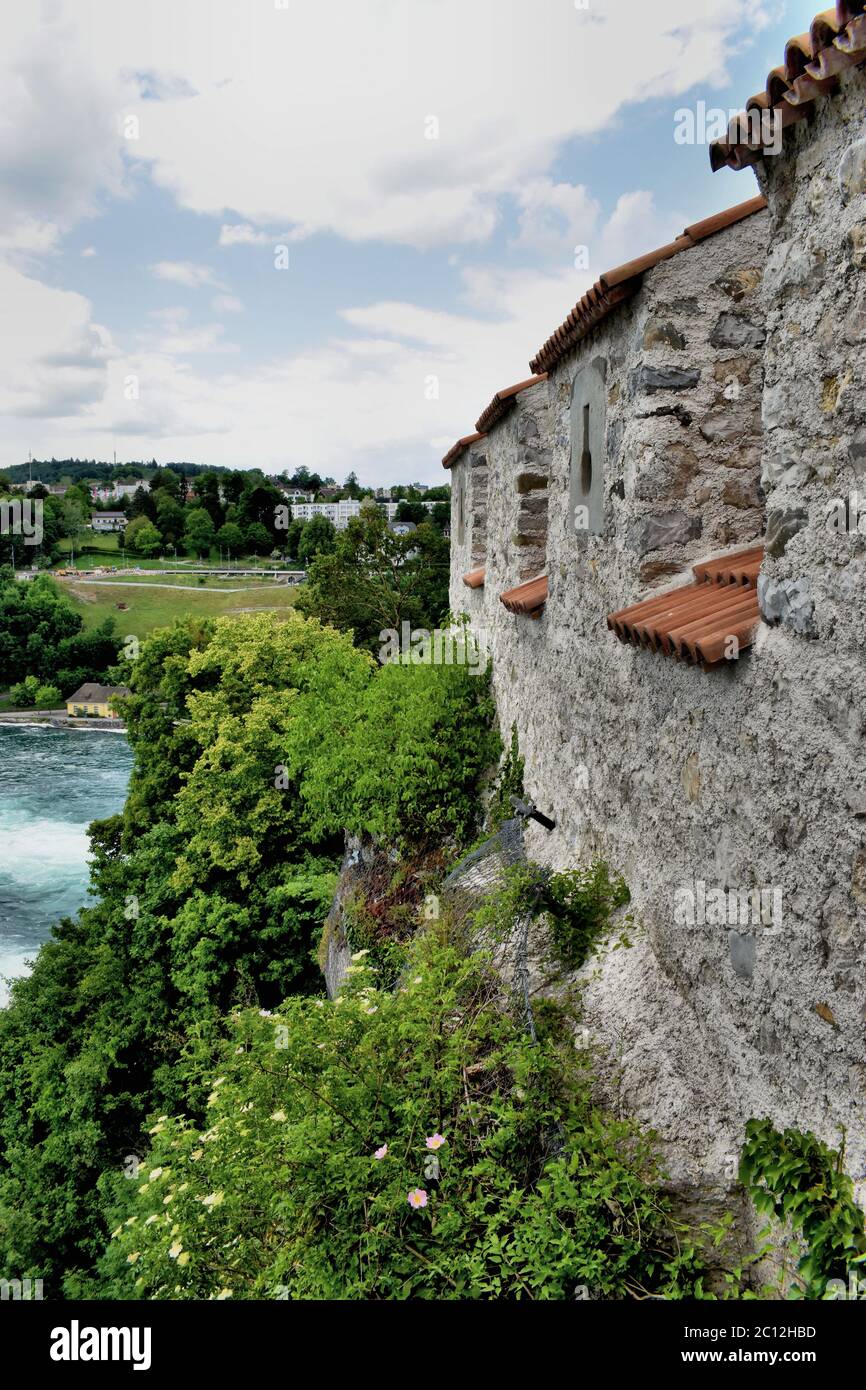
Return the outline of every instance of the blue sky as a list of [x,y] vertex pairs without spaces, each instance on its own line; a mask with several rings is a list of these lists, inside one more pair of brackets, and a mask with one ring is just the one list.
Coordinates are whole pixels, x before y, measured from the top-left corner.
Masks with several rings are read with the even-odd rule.
[[[474,421],[494,391],[526,376],[529,358],[600,272],[673,237],[685,224],[754,195],[752,173],[710,172],[706,144],[676,145],[673,112],[696,103],[737,110],[781,59],[786,38],[809,27],[812,5],[731,0],[587,0],[411,0],[340,0],[318,7],[296,0],[28,0],[10,13],[0,92],[0,302],[6,329],[0,405],[0,468],[33,455],[179,459],[276,471],[304,464],[342,479],[352,469],[370,483],[442,479],[440,456]],[[589,270],[574,265],[578,245],[588,247]]]

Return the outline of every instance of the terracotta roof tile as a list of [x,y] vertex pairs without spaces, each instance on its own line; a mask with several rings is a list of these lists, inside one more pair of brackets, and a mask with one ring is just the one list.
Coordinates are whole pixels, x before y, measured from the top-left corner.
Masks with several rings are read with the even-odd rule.
[[452,468],[466,450],[472,445],[485,437],[483,432],[475,432],[458,440],[441,460],[444,468],[448,469]]
[[546,380],[546,372],[542,372],[501,391],[496,393],[490,403],[483,412],[476,423],[476,430],[486,433],[507,414],[510,409],[514,406],[517,395]]
[[729,658],[731,637],[736,639],[736,653],[751,645],[759,617],[757,590],[757,576],[763,556],[763,545],[694,566],[695,582],[650,598],[608,616],[607,624],[620,640],[707,667],[715,666]]
[[765,555],[764,544],[740,552],[693,566],[693,572],[696,580],[716,583],[746,585],[756,586],[758,575]]
[[547,576],[543,575],[505,592],[500,595],[500,600],[509,612],[519,615],[525,615],[536,619],[540,616],[548,597],[549,586]]
[[767,75],[765,89],[747,100],[745,112],[734,118],[724,139],[716,140],[710,147],[710,159],[713,170],[726,166],[737,169],[756,163],[761,156],[761,142],[751,138],[757,133],[749,129],[748,114],[752,110],[774,112],[781,121],[783,129],[811,114],[815,99],[833,94],[838,88],[837,77],[840,72],[866,60],[866,5],[855,0],[839,0],[836,5],[816,15],[808,32],[790,39],[785,47],[784,61]]
[[540,349],[530,363],[530,368],[535,372],[548,371],[586,336],[617,306],[632,297],[639,287],[641,277],[645,272],[682,251],[692,248],[705,239],[765,209],[767,205],[764,196],[758,196],[693,224],[672,242],[605,273],[584,295],[565,320]]
[[469,589],[477,589],[483,587],[485,582],[485,567],[479,567],[471,571],[463,576],[463,582]]

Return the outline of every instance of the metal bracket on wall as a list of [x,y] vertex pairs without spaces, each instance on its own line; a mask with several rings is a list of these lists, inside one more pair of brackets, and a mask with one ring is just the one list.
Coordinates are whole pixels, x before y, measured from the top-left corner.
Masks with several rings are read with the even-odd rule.
[[539,812],[533,802],[527,802],[512,794],[509,799],[517,815],[526,818],[531,818],[549,831],[553,830],[556,826],[556,821]]

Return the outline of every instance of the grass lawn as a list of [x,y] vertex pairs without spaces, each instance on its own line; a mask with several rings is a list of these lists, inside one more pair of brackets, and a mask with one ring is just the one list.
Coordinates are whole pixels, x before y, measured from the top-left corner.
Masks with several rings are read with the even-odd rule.
[[[59,580],[60,585],[82,616],[86,627],[95,627],[108,616],[114,617],[116,633],[123,637],[130,635],[143,639],[155,628],[172,623],[176,618],[191,615],[210,617],[229,616],[249,611],[273,609],[287,612],[294,605],[295,589],[284,585],[253,583],[241,592],[222,592],[214,586],[192,584],[187,588],[176,589],[164,587],[144,588],[108,583],[91,583],[74,580]],[[128,604],[126,611],[117,609],[118,603]],[[238,587],[244,582],[236,581]]]
[[[157,571],[166,568],[211,566],[220,568],[219,558],[215,552],[203,561],[180,552],[176,559],[172,556],[153,558],[140,557],[121,547],[119,533],[87,533],[75,547],[75,568],[137,568]],[[274,561],[258,556],[236,557],[229,563],[234,567],[251,568],[261,568],[265,573],[271,568],[297,568],[295,562]],[[56,569],[68,567],[70,552],[70,540],[62,537],[57,544],[62,557],[52,568]]]
[[[116,567],[124,567],[124,555],[119,543],[119,535],[115,533],[88,533],[87,538],[82,538],[75,548],[75,564],[77,568]],[[130,552],[126,552],[126,565],[159,570],[165,565],[175,565],[175,560],[149,559],[133,556]],[[61,538],[58,542],[58,548],[61,553],[61,558],[53,568],[64,568],[69,564],[70,542],[68,538]],[[193,563],[181,556],[177,563]]]

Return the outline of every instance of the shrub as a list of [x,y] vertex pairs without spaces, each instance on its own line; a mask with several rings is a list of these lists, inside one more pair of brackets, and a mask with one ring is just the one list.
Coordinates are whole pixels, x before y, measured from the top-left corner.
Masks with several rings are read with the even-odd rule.
[[413,942],[403,985],[394,993],[378,990],[364,959],[355,959],[349,981],[337,1001],[294,999],[266,1018],[253,1009],[233,1016],[233,1034],[212,1081],[205,1126],[161,1114],[150,1127],[153,1147],[135,1183],[116,1178],[117,1224],[102,1266],[105,1296],[154,1299],[284,1298],[299,1299],[572,1299],[584,1285],[592,1296],[616,1298],[653,1291],[672,1298],[699,1287],[701,1267],[692,1248],[679,1248],[649,1143],[629,1124],[612,1122],[593,1109],[574,1046],[559,1051],[550,1038],[534,1046],[497,1004],[500,985],[481,956],[466,956],[427,933]]
[[34,703],[36,708],[40,710],[49,709],[55,709],[60,706],[62,699],[61,692],[55,685],[45,684],[39,686],[35,693]]
[[629,901],[629,892],[621,875],[612,875],[605,861],[595,860],[588,866],[556,874],[530,861],[507,869],[503,887],[490,897],[475,915],[475,925],[479,930],[490,932],[493,940],[504,940],[511,933],[518,919],[527,916],[539,917],[545,921],[550,931],[553,950],[559,965],[569,970],[577,969],[588,957],[593,947],[609,928],[613,912]]

